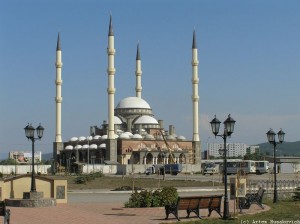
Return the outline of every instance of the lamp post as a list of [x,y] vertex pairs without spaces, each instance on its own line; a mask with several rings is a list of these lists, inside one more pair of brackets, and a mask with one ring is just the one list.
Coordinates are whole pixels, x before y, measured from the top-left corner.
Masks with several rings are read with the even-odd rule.
[[280,142],[276,142],[275,137],[276,136],[275,132],[271,129],[266,133],[267,135],[267,136],[269,143],[273,145],[274,155],[274,168],[273,166],[274,172],[274,192],[273,203],[277,203],[278,199],[277,186],[277,173],[276,152],[276,148],[277,144],[282,144],[284,140],[285,133],[280,129],[281,130],[277,133],[279,141]]
[[219,133],[220,123],[221,123],[216,117],[210,122],[212,129],[213,134],[216,136],[222,137],[224,141],[224,186],[225,190],[224,203],[224,208],[223,219],[225,219],[225,220],[229,218],[229,204],[228,200],[227,183],[227,154],[226,143],[227,137],[230,137],[234,130],[234,126],[236,121],[230,117],[230,114],[229,114],[227,119],[223,122],[224,126],[224,133],[222,134],[217,134]]
[[[35,129],[31,124],[29,124],[24,128],[25,130],[25,134],[28,139],[32,141],[32,166],[31,183],[31,188],[30,192],[36,192],[35,174],[34,165],[35,159],[34,154],[35,156],[34,146],[35,140],[39,139],[39,140],[43,137],[43,133],[44,129],[41,125],[41,124]],[[37,134],[38,137],[36,138],[35,139],[34,132],[36,129]]]

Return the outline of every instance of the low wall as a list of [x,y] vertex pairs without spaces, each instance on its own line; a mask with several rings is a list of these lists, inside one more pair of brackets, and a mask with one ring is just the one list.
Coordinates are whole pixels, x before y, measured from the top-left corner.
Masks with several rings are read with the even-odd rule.
[[[43,192],[44,198],[51,198],[56,199],[56,203],[67,203],[67,180],[58,177],[56,178],[51,178],[35,175],[36,184],[36,188],[37,192]],[[15,177],[11,177],[0,181],[0,200],[9,199],[23,199],[23,192],[29,192],[31,188],[31,177],[30,173],[25,175],[20,175]]]
[[[144,173],[147,168],[153,166],[149,164],[137,165],[132,165],[128,164],[130,165],[118,165],[117,172],[116,174],[120,174],[120,175],[124,174],[139,173]],[[201,165],[187,164],[182,164],[182,173],[188,173],[188,174],[200,172],[201,170]]]
[[[8,175],[13,173],[18,175],[23,174],[31,173],[32,169],[32,165],[0,165],[0,172],[3,174]],[[38,173],[44,174],[51,173],[51,165],[35,165],[35,172]]]
[[[144,173],[144,171],[149,167],[153,165],[151,164],[144,164],[140,165],[140,164],[119,165],[89,164],[84,164],[82,168],[82,172],[86,174],[88,173],[97,172],[101,172],[104,174],[120,174],[120,175],[124,174],[124,175],[132,173]],[[0,172],[5,175],[14,174],[20,175],[25,174],[30,174],[32,171],[32,166],[30,165],[0,165]],[[182,164],[182,173],[196,173],[201,171],[201,165],[189,164]],[[51,165],[35,165],[35,171],[36,173],[47,174],[51,174],[52,170]]]

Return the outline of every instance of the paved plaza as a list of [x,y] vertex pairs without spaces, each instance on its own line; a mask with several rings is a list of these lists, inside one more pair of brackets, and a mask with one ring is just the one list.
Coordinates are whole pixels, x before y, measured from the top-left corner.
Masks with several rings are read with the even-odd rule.
[[[121,224],[158,224],[163,222],[170,223],[178,221],[172,214],[169,216],[169,220],[165,220],[165,211],[163,207],[155,208],[124,208],[124,200],[131,194],[116,194],[85,192],[78,192],[70,196],[69,204],[60,204],[55,207],[39,208],[30,208],[8,207],[11,211],[11,224],[64,224],[68,223],[73,224],[91,224],[98,223]],[[242,211],[246,214],[262,212],[270,209],[266,205],[264,211],[256,205],[252,205],[250,209]],[[207,217],[208,213],[207,209],[204,209],[199,212],[204,219],[211,218],[221,218],[216,212],[212,212],[212,217]],[[199,219],[192,214],[192,218],[186,219],[186,211],[180,211],[179,214],[181,221],[195,220]],[[234,206],[233,201],[230,201],[230,213],[233,213]],[[239,219],[243,219],[243,215],[239,215]],[[104,198],[103,200],[99,200],[98,198]]]

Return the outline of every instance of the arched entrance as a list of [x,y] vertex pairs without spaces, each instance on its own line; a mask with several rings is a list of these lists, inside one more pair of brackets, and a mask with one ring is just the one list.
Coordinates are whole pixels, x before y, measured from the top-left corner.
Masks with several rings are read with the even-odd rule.
[[149,152],[146,156],[146,164],[153,164],[153,155],[150,153]]
[[184,153],[181,153],[179,157],[179,163],[184,164],[186,163],[186,157]]

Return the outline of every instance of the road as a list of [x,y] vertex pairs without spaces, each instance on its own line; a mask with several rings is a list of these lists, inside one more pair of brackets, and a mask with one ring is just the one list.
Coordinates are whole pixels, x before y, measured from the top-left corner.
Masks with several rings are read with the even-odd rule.
[[[89,202],[100,202],[104,203],[119,202],[123,203],[128,201],[130,196],[132,192],[125,192],[119,191],[119,192],[107,190],[99,190],[81,190],[70,192],[68,192],[68,203]],[[218,188],[213,188],[179,188],[178,191],[180,196],[190,196],[202,194],[204,195],[213,192],[217,194],[223,194],[224,190],[222,187]],[[222,182],[222,176],[220,175],[207,176],[199,175],[190,175],[180,174],[176,176],[166,175],[166,179],[188,180],[203,181]],[[247,175],[247,180],[273,180],[273,174],[253,175]],[[277,180],[300,180],[300,174],[277,174]],[[135,178],[141,177],[144,178],[159,178],[155,175],[149,175],[149,176],[142,174],[135,174]],[[228,178],[236,176],[233,175],[229,175]],[[119,176],[113,175],[115,177],[123,177]]]
[[[122,191],[115,193],[114,191],[104,190],[77,190],[79,191],[69,192],[68,195],[68,203],[96,202],[107,203],[117,202],[121,202],[123,203],[128,201],[132,192],[120,192]],[[220,188],[213,189],[211,188],[182,188],[178,189],[179,196],[189,196],[202,195],[211,194],[212,190],[215,194],[220,194],[224,193],[224,189]]]
[[[222,176],[221,174],[209,175],[204,175],[196,174],[198,175],[183,174],[179,174],[176,176],[170,175],[166,175],[166,179],[176,180],[190,180],[208,182],[206,181],[218,182],[222,182]],[[250,174],[245,177],[249,180],[273,180],[274,175],[269,173],[265,174],[259,175],[254,174]],[[277,180],[300,180],[300,174],[283,174],[279,173],[278,175],[277,173]],[[139,174],[135,174],[135,178],[140,178],[138,177],[147,178],[162,178],[162,176],[158,176],[155,174],[151,175]],[[235,175],[227,175],[228,179],[232,177],[235,177]],[[110,176],[117,177],[122,177],[122,175],[112,175]]]

